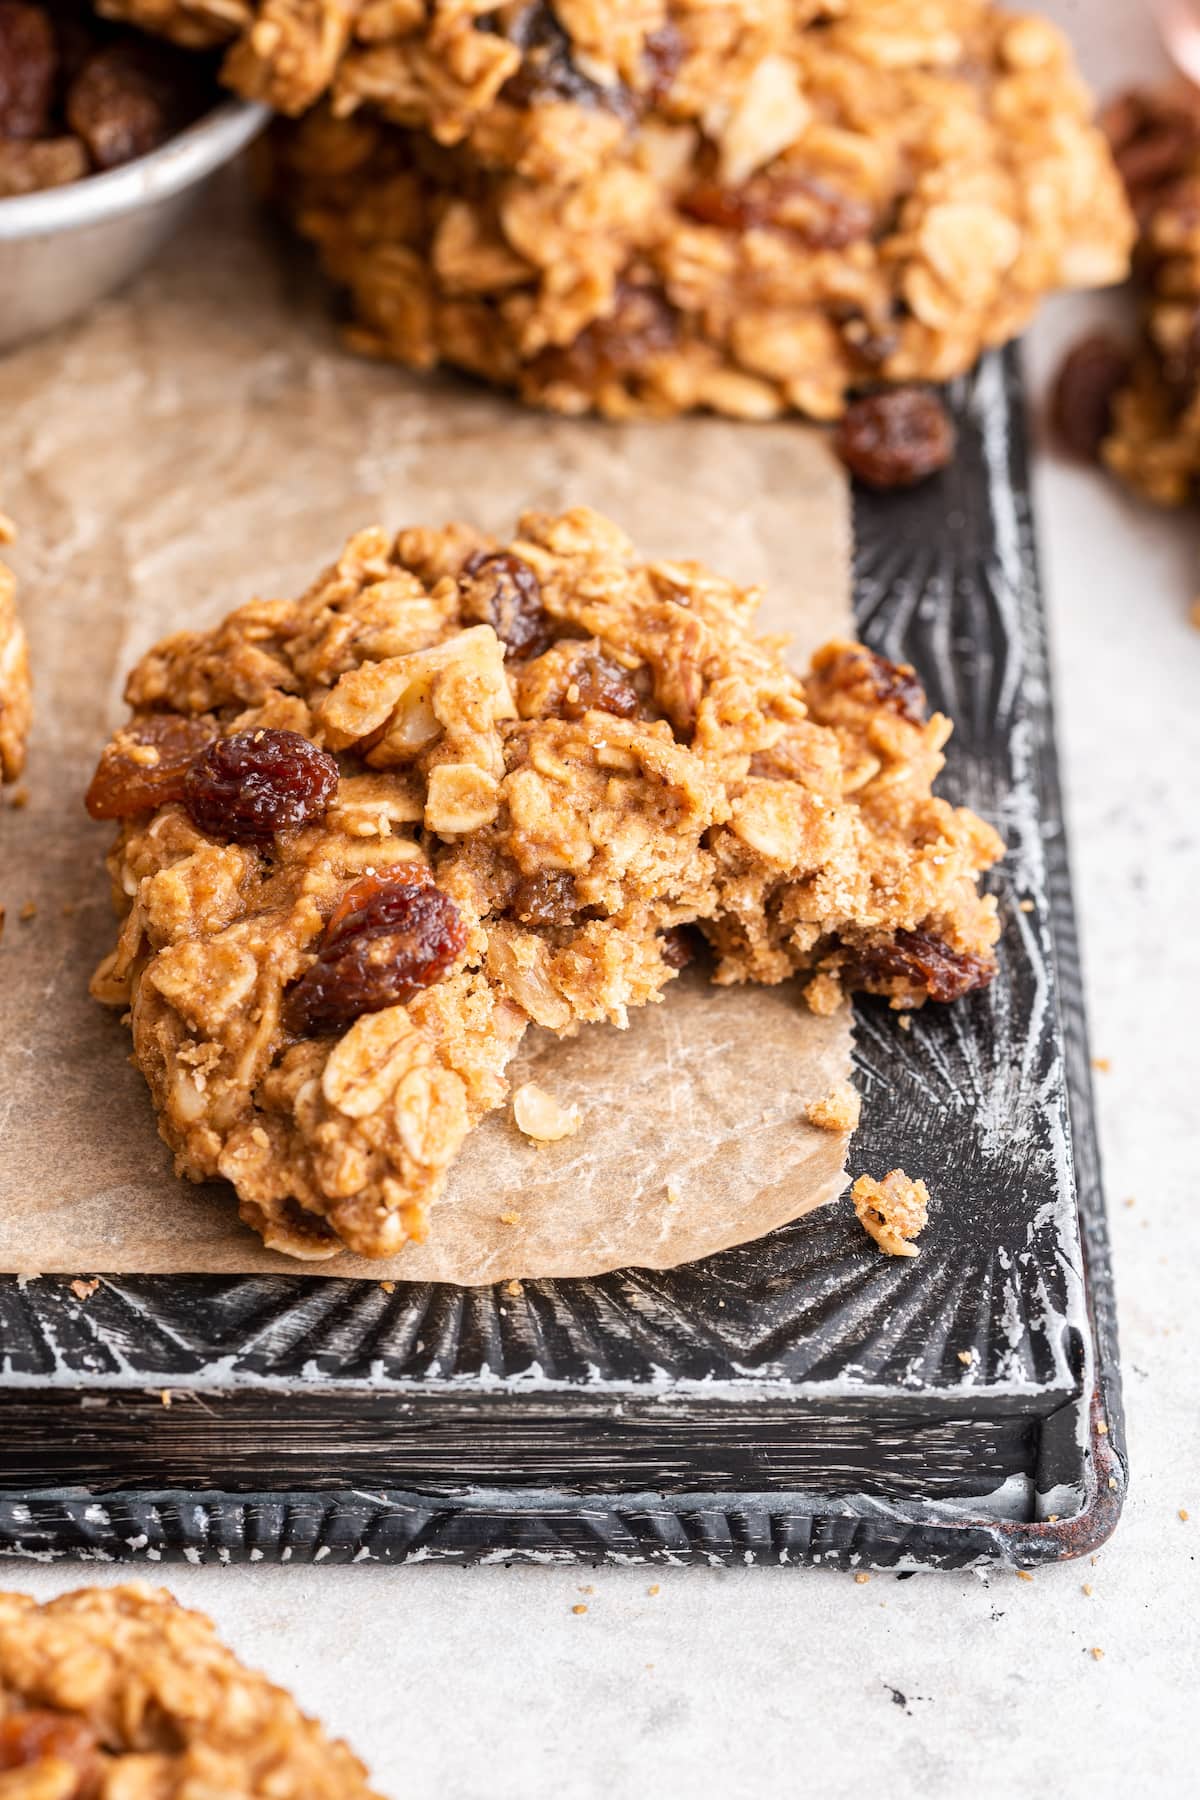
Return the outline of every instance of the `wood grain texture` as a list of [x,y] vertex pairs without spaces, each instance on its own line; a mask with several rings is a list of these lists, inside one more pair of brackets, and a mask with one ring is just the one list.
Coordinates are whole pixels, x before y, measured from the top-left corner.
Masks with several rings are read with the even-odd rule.
[[995,355],[953,393],[962,447],[953,469],[910,495],[857,496],[856,598],[863,634],[880,651],[916,662],[934,701],[957,721],[943,790],[995,820],[1011,847],[995,882],[1004,922],[1000,978],[986,994],[918,1015],[908,1033],[876,1002],[856,1009],[863,1124],[852,1146],[852,1171],[903,1167],[929,1181],[935,1208],[915,1264],[880,1258],[844,1206],[689,1269],[475,1290],[289,1278],[110,1279],[81,1305],[63,1282],[1,1283],[0,1551],[150,1559],[509,1558],[967,1563],[997,1557],[1033,1562],[1094,1547],[1114,1525],[1125,1480],[1116,1336],[1022,429],[1017,358]]

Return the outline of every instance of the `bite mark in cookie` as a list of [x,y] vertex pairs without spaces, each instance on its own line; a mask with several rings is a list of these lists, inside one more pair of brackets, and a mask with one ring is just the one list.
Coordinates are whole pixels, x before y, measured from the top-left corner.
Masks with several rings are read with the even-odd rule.
[[[465,528],[360,533],[299,601],[254,601],[208,633],[182,632],[149,652],[127,684],[133,718],[100,759],[91,810],[121,822],[110,863],[122,932],[93,983],[98,997],[130,1011],[135,1051],[181,1174],[232,1181],[243,1216],[271,1245],[301,1256],[390,1255],[420,1236],[468,1130],[506,1099],[506,1068],[531,1021],[559,1033],[657,999],[689,958],[688,927],[708,937],[717,982],[778,982],[799,973],[818,1011],[859,985],[907,1007],[986,984],[994,972],[995,908],[976,883],[1002,847],[989,826],[931,794],[950,723],[926,712],[917,677],[851,642],[827,645],[802,678],[752,628],[757,596],[691,562],[642,561],[618,527],[581,508],[558,517],[528,513],[508,546]],[[481,602],[480,580],[517,568],[504,605]]]

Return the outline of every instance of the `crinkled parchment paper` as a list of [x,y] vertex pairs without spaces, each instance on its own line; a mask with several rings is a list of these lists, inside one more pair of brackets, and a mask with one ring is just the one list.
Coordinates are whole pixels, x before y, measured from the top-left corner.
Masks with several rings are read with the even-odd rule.
[[[209,624],[252,595],[298,593],[355,527],[464,519],[507,533],[521,508],[589,503],[614,516],[647,552],[695,556],[768,589],[763,628],[794,632],[798,656],[848,623],[848,511],[844,482],[819,437],[795,425],[754,427],[704,420],[621,428],[528,415],[494,395],[353,360],[337,347],[320,296],[268,235],[231,180],[195,227],[142,282],[75,329],[0,360],[0,503],[21,529],[13,555],[35,661],[37,718],[24,806],[0,814],[0,894],[9,918],[0,953],[0,1269],[11,1272],[259,1272],[299,1266],[263,1249],[237,1218],[231,1190],[176,1180],[120,1021],[88,999],[87,978],[114,934],[103,859],[110,831],[87,821],[80,798],[104,738],[121,715],[125,670],[162,633]],[[844,1138],[807,1125],[803,1108],[849,1072],[849,1019],[815,1020],[792,989],[713,991],[694,969],[622,1032],[594,1025],[566,1043],[533,1032],[513,1072],[582,1107],[577,1136],[539,1149],[501,1111],[475,1133],[434,1216],[431,1241],[383,1264],[344,1257],[305,1266],[309,1273],[480,1282],[515,1276],[586,1275],[625,1265],[667,1267],[758,1236],[835,1196],[843,1187]]]

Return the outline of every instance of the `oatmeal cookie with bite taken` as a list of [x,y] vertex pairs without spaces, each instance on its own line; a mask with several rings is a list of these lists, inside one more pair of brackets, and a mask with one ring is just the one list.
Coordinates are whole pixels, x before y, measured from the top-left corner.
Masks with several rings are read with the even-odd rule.
[[205,1794],[228,1800],[375,1800],[362,1765],[345,1744],[328,1738],[318,1723],[302,1714],[289,1694],[244,1666],[221,1643],[204,1615],[183,1609],[165,1590],[131,1585],[71,1591],[41,1605],[21,1593],[0,1593],[0,1790],[7,1800],[175,1800]]
[[658,999],[683,962],[678,928],[697,924],[711,940],[717,982],[805,980],[811,1005],[826,1011],[853,987],[885,994],[899,1007],[958,996],[991,980],[998,921],[976,878],[1002,851],[989,826],[930,794],[949,722],[926,714],[917,677],[850,643],[827,646],[803,679],[752,628],[758,596],[690,561],[644,561],[616,525],[583,508],[555,517],[530,512],[503,545],[467,527],[360,532],[300,600],[255,600],[209,632],[183,632],[159,644],[133,671],[126,691],[133,715],[104,751],[87,799],[93,817],[121,822],[109,863],[122,931],[93,982],[97,997],[130,1012],[135,1051],[181,1174],[232,1182],[242,1215],[270,1245],[300,1256],[389,1255],[426,1234],[430,1209],[469,1130],[507,1096],[506,1068],[531,1021],[560,1034]]

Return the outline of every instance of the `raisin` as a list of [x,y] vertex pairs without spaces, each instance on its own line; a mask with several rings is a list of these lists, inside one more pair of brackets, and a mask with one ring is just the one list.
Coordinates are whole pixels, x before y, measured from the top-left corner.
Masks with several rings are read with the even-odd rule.
[[625,281],[618,284],[611,312],[588,325],[569,345],[543,350],[532,362],[529,369],[536,385],[544,386],[562,383],[579,388],[590,395],[607,382],[638,376],[652,359],[673,347],[679,336],[678,314],[660,289]]
[[669,97],[672,86],[686,55],[686,45],[678,28],[669,22],[647,35],[644,45],[643,60],[646,73],[645,94],[651,104],[661,104]]
[[1051,406],[1052,423],[1060,442],[1069,452],[1088,461],[1098,461],[1102,443],[1111,430],[1114,398],[1131,374],[1131,357],[1121,344],[1105,334],[1094,334],[1077,343],[1064,359],[1055,382]]
[[911,665],[894,663],[875,652],[861,652],[877,703],[898,713],[916,726],[924,724],[928,714],[928,702],[922,683]]
[[860,480],[874,488],[889,489],[911,486],[948,465],[955,449],[955,431],[947,411],[937,396],[925,389],[911,387],[878,391],[852,401],[834,433],[834,447],[843,464]]
[[467,935],[465,923],[453,900],[432,884],[427,872],[407,864],[385,874],[365,877],[351,888],[326,929],[314,963],[289,991],[284,1021],[298,1036],[341,1030],[362,1015],[405,1003],[445,976],[465,947]]
[[573,59],[571,39],[545,0],[534,0],[518,16],[509,33],[510,40],[522,51],[523,63],[501,90],[500,99],[521,107],[562,101],[629,114],[631,97],[623,86],[606,86],[592,80],[580,70]]
[[624,718],[634,718],[640,709],[638,695],[620,668],[599,651],[586,651],[576,660],[560,710],[564,719],[577,720],[590,710],[602,711]]
[[49,138],[29,141],[7,140],[0,136],[0,198],[13,197],[64,185],[86,176],[90,171],[86,150],[79,140],[73,137]]
[[186,774],[194,761],[213,741],[217,728],[213,720],[169,714],[154,714],[135,719],[121,729],[103,752],[86,796],[85,805],[92,819],[107,820],[132,817],[183,798]]
[[842,978],[849,987],[905,998],[924,996],[939,1002],[950,1002],[991,983],[997,968],[992,958],[954,950],[930,933],[900,930],[886,943],[855,948],[841,967]]
[[117,43],[95,52],[85,62],[67,90],[66,113],[70,127],[85,143],[95,166],[100,170],[111,169],[148,153],[166,141],[174,128],[173,94],[163,68],[147,46]]
[[575,878],[567,871],[545,869],[523,878],[518,882],[511,904],[511,911],[520,922],[534,927],[553,928],[571,924],[578,905]]
[[870,236],[874,223],[874,212],[867,203],[846,195],[824,181],[785,171],[782,175],[759,175],[735,189],[708,180],[693,185],[680,200],[681,211],[699,222],[734,232],[767,227],[795,231],[812,249],[841,248]]
[[184,783],[184,805],[197,828],[218,839],[264,844],[277,832],[296,829],[325,813],[338,787],[338,767],[333,758],[296,731],[259,728],[214,741],[189,768]]
[[688,928],[680,926],[665,930],[660,934],[661,954],[664,962],[673,969],[680,970],[686,967],[693,961],[696,954],[696,948],[693,936]]
[[1200,145],[1200,107],[1175,93],[1168,96],[1134,91],[1120,95],[1102,111],[1101,120],[1134,212],[1142,224],[1155,205],[1162,189],[1183,174]]
[[[0,1721],[0,1771],[7,1772],[31,1767],[52,1759],[73,1768],[77,1775],[72,1800],[80,1800],[96,1791],[100,1774],[96,1735],[82,1718],[62,1712],[39,1708],[12,1713]],[[64,1792],[56,1786],[55,1794]]]
[[37,139],[50,133],[58,60],[51,20],[45,8],[19,0],[0,0],[0,136],[15,139]]
[[542,609],[540,585],[536,573],[529,564],[510,552],[477,553],[465,563],[462,578],[464,616],[491,625],[506,647],[506,656],[522,657],[540,653],[548,641],[547,623]]

